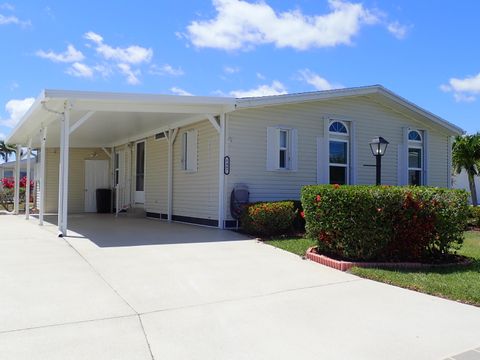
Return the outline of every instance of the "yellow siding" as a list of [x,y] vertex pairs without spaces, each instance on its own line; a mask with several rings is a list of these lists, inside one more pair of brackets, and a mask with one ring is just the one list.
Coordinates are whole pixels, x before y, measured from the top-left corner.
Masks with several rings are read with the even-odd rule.
[[[446,187],[448,183],[447,155],[448,151],[448,134],[441,128],[425,122],[420,118],[412,118],[376,103],[369,99],[360,97],[349,99],[323,101],[249,109],[241,109],[228,115],[227,153],[231,158],[231,174],[227,177],[226,194],[228,203],[229,195],[235,183],[245,183],[249,186],[251,201],[290,199],[299,199],[301,186],[317,183],[317,137],[323,137],[324,119],[330,118],[355,122],[356,133],[355,146],[357,161],[356,171],[358,184],[373,184],[375,180],[375,168],[362,166],[375,163],[368,144],[374,136],[380,135],[391,142],[382,163],[382,181],[386,184],[396,185],[398,181],[398,172],[397,157],[398,145],[402,143],[402,127],[409,127],[429,130],[429,185]],[[276,172],[266,171],[267,141],[267,127],[282,125],[298,129],[298,172]],[[226,212],[229,217],[228,206]]]
[[154,137],[149,137],[146,142],[146,163],[145,186],[145,210],[148,212],[167,214],[168,182],[168,143],[166,139],[159,140],[155,140]]
[[[85,167],[85,160],[93,159],[98,160],[108,160],[109,158],[101,148],[71,148],[69,159],[69,194],[68,211],[72,213],[84,212]],[[57,212],[58,206],[58,191],[59,169],[59,148],[49,148],[46,153],[45,196],[45,212]],[[96,157],[92,158],[91,154],[96,154]]]
[[[204,121],[187,127],[180,128],[174,145],[173,168],[173,214],[183,216],[211,219],[218,219],[218,146],[219,138],[218,133],[208,121]],[[192,173],[181,170],[181,158],[182,134],[191,129],[196,129],[198,132],[198,146],[197,150],[198,162],[198,167],[197,172]]]

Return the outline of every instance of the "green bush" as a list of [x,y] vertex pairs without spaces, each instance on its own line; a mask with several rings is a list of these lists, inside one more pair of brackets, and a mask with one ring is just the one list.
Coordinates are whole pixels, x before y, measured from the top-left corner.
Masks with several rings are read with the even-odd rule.
[[453,190],[425,187],[359,186],[317,185],[302,188],[302,203],[305,215],[307,236],[317,240],[319,248],[323,252],[346,259],[390,261],[432,261],[445,257],[454,249],[459,248],[463,241],[463,234],[468,216],[467,193],[461,190]]
[[469,206],[469,214],[468,225],[474,227],[480,227],[480,206]]
[[293,201],[280,201],[276,202],[260,202],[247,205],[242,213],[241,220],[242,227],[244,231],[250,234],[258,236],[270,236],[286,234],[292,231],[297,212]]

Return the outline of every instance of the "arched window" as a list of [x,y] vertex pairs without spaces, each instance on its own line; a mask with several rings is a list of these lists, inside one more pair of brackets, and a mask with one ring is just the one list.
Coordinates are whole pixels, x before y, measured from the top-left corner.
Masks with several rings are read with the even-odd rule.
[[329,128],[329,132],[334,133],[346,135],[348,134],[348,130],[346,126],[342,122],[338,121],[334,121],[330,124]]
[[408,139],[409,141],[413,141],[422,142],[422,138],[420,133],[418,131],[414,130],[410,130],[408,135]]

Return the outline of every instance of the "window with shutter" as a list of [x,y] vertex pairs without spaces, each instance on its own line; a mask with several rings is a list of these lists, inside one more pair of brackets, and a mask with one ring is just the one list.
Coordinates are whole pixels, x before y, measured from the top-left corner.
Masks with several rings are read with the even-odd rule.
[[267,171],[285,170],[296,171],[297,169],[297,130],[295,129],[280,127],[269,127],[267,130]]

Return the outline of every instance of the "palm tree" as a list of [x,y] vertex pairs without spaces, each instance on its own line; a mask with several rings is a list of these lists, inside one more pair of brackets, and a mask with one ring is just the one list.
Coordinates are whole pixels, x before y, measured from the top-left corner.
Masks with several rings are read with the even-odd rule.
[[0,140],[0,158],[4,160],[6,162],[8,162],[9,156],[15,153],[15,147],[14,145],[6,144],[4,140]]
[[452,148],[453,149],[452,160],[455,171],[458,175],[464,168],[467,174],[472,200],[472,204],[477,207],[478,203],[475,181],[475,176],[479,175],[480,165],[480,133],[473,135],[457,136]]

